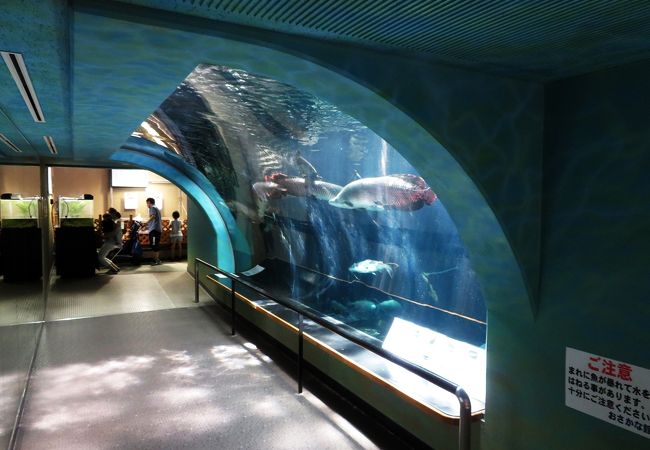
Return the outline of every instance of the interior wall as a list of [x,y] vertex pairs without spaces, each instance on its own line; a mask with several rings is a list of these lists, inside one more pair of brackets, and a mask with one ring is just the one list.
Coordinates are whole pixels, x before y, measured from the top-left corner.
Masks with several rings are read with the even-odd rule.
[[[179,211],[182,220],[187,218],[187,196],[176,186],[164,178],[157,175],[149,171],[149,184],[147,188],[135,187],[114,187],[112,190],[112,206],[116,208],[125,217],[130,217],[128,215],[139,216],[147,220],[148,216],[148,209],[146,203],[147,197],[154,197],[159,193],[162,197],[163,201],[162,203],[161,214],[163,218],[171,218],[173,211]],[[134,196],[137,200],[137,209],[125,209],[125,204],[124,200],[125,194]]]
[[[199,258],[213,265],[218,266],[218,262],[217,237],[211,224],[202,208],[189,198],[188,201],[188,228],[191,228],[191,233],[188,233],[187,240],[187,251],[188,271],[194,275],[194,262],[195,258]],[[215,272],[204,266],[199,266],[201,276]]]
[[650,315],[649,291],[650,217],[648,206],[650,195],[650,130],[647,119],[647,105],[641,100],[650,94],[650,61],[551,83],[546,89],[543,232],[541,292],[538,316],[533,323],[513,314],[492,315],[488,319],[492,341],[499,350],[492,361],[500,367],[498,379],[488,380],[493,393],[487,409],[485,439],[489,449],[521,448],[532,449],[568,448],[611,449],[616,448],[647,449],[650,435],[644,437],[565,406],[565,354],[568,347],[650,369],[648,319]]
[[[187,197],[185,193],[171,182],[149,171],[149,185],[145,187],[115,187],[111,189],[110,169],[104,169],[69,167],[52,167],[53,192],[55,200],[60,196],[78,196],[88,193],[94,195],[94,217],[100,215],[110,207],[115,207],[126,219],[131,215],[148,219],[148,210],[146,204],[146,198],[160,194],[163,199],[163,207],[160,212],[164,218],[171,218],[172,212],[176,210],[181,214],[181,220],[187,218]],[[125,209],[124,194],[133,194],[137,200],[137,209]],[[9,186],[16,186],[11,179]]]
[[73,197],[81,196],[84,194],[92,194],[94,197],[93,208],[95,217],[107,210],[108,206],[109,192],[109,169],[78,168],[76,167],[52,167],[52,184],[54,199],[56,202],[60,196]]
[[40,196],[40,178],[38,166],[24,166],[0,165],[0,193],[9,193],[20,194],[24,197],[33,196]]

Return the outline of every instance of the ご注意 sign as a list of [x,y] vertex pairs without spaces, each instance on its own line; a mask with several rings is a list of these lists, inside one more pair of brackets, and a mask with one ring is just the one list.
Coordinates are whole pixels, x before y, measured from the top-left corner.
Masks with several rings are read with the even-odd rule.
[[650,439],[650,370],[602,356],[588,353],[567,347],[566,356],[565,401],[567,406]]

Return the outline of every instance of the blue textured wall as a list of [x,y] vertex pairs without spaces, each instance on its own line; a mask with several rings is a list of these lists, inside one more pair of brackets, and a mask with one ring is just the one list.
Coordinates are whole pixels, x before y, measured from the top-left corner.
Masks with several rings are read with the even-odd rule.
[[485,440],[488,449],[524,448],[529,449],[641,449],[650,447],[650,440],[564,406],[565,350],[567,346],[650,369],[649,293],[650,289],[650,207],[650,133],[646,103],[640,100],[649,95],[650,61],[553,83],[546,88],[543,230],[541,294],[537,319],[532,322],[513,315],[488,317],[491,342],[503,350],[492,361],[502,367],[499,378],[491,382],[493,394],[487,410]]

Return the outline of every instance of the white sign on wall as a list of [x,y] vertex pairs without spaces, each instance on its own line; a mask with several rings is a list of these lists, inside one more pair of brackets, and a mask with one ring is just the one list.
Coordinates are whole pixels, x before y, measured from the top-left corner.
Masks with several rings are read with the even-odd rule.
[[567,347],[566,356],[565,401],[567,406],[650,439],[650,370],[602,356],[588,353]]
[[111,174],[111,185],[114,187],[147,187],[149,183],[149,172],[145,170],[131,169],[112,169]]
[[124,195],[124,209],[127,210],[134,210],[138,208],[138,194],[135,192],[125,192]]

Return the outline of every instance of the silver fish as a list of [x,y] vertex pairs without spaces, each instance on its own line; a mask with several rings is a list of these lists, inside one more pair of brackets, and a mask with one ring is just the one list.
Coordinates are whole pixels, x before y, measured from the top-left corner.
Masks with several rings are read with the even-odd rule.
[[383,211],[387,209],[393,209],[407,211],[413,211],[421,208],[427,204],[431,204],[436,200],[437,196],[420,176],[409,174],[397,174],[388,176],[364,178],[353,181],[346,185],[337,196],[329,201],[332,206],[349,209],[363,209],[375,211]]
[[343,188],[335,184],[317,180],[310,183],[303,177],[292,177],[278,172],[266,177],[267,180],[276,184],[286,191],[289,195],[303,197],[311,196],[321,200],[329,201],[338,195]]
[[263,182],[257,182],[253,184],[252,188],[255,193],[260,200],[265,201],[269,199],[277,199],[287,195],[287,190],[278,184],[271,181],[265,181]]
[[376,275],[377,273],[384,272],[388,273],[388,275],[392,277],[393,271],[393,265],[395,268],[400,267],[395,263],[387,263],[380,261],[367,259],[362,261],[352,264],[348,270],[354,274],[355,278],[357,273],[362,274],[371,274]]

